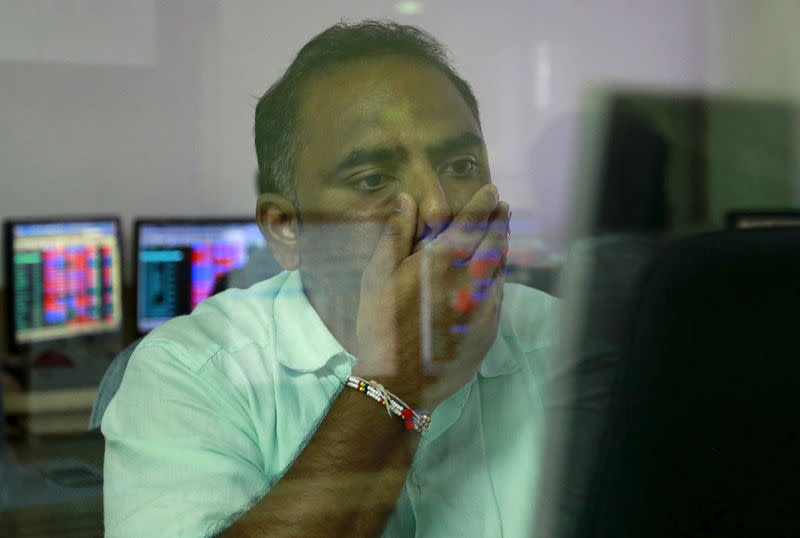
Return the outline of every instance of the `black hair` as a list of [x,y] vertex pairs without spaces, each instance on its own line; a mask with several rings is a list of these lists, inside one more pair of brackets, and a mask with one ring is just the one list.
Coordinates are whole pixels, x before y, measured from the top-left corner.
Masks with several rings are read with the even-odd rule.
[[359,59],[390,54],[397,54],[420,60],[440,70],[454,85],[480,124],[478,104],[469,84],[459,76],[451,65],[446,48],[427,32],[417,27],[387,21],[368,20],[352,24],[341,22],[330,27],[314,37],[301,49],[284,74],[265,92],[256,105],[254,134],[258,166],[258,185],[261,193],[274,193],[284,195],[299,211],[293,179],[296,154],[300,146],[297,124],[302,87],[311,77],[329,67]]

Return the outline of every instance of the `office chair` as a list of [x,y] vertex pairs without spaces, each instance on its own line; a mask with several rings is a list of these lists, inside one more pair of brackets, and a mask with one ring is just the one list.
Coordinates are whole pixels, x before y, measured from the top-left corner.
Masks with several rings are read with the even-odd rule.
[[105,373],[100,383],[89,420],[88,431],[99,431],[100,429],[103,416],[110,402],[120,387],[128,362],[136,347],[142,339],[141,337],[130,344],[118,354],[114,358]]
[[800,510],[796,507],[800,485],[800,229],[787,228],[715,232],[675,242],[663,250],[644,273],[634,301],[629,336],[620,359],[604,433],[599,444],[588,489],[588,501],[579,514],[574,536],[584,538],[781,536],[800,536]]

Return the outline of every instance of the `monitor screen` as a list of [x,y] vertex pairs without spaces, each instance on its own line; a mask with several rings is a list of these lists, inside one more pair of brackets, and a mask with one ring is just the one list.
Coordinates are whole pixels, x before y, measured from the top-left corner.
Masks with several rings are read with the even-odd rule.
[[228,286],[220,286],[220,280],[233,271],[244,268],[253,253],[266,251],[266,243],[253,217],[234,219],[207,219],[161,220],[139,219],[136,226],[137,276],[136,280],[137,308],[137,330],[143,334],[175,316],[189,313],[202,301],[218,290]]
[[16,220],[6,222],[6,249],[10,339],[10,348],[16,350],[41,342],[66,339],[121,330],[122,315],[121,300],[121,258],[119,222],[116,218]]
[[792,101],[717,94],[654,91],[638,88],[610,87],[589,91],[583,111],[581,140],[571,217],[575,223],[573,237],[592,237],[624,234],[655,235],[676,239],[723,228],[728,212],[737,211],[735,222],[727,221],[731,227],[789,225],[797,219],[788,212],[772,212],[797,200],[796,189],[797,164],[796,153],[798,107]]

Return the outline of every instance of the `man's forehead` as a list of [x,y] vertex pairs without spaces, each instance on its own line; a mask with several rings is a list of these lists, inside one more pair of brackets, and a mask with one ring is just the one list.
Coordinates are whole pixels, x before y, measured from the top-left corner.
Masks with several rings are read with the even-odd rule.
[[376,121],[390,126],[393,125],[398,125],[410,119],[413,114],[412,108],[412,104],[408,102],[399,102],[395,103],[387,103],[385,107],[377,111]]
[[364,60],[330,68],[310,82],[301,111],[303,130],[308,142],[320,141],[334,150],[333,146],[378,142],[382,139],[407,138],[410,134],[417,138],[447,136],[454,132],[472,131],[478,134],[480,130],[471,110],[464,99],[447,77],[434,67],[414,59],[391,57]]
[[437,123],[471,123],[472,113],[461,95],[447,77],[436,68],[418,60],[399,57],[385,57],[358,61],[330,68],[309,83],[301,114],[307,134],[324,131],[329,135],[336,131],[341,135],[352,134],[352,130],[392,128],[424,121],[432,130]]

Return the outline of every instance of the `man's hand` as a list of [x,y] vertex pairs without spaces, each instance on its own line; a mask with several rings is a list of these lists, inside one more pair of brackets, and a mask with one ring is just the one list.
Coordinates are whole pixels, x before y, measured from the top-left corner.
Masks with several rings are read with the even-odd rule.
[[357,321],[358,363],[353,374],[371,379],[378,378],[400,396],[431,409],[466,383],[474,374],[496,337],[503,291],[505,255],[507,250],[510,212],[508,204],[499,201],[495,186],[487,185],[479,190],[465,207],[441,233],[416,252],[412,250],[417,218],[414,200],[406,194],[399,194],[397,210],[388,220],[373,256],[362,277],[360,304]]

